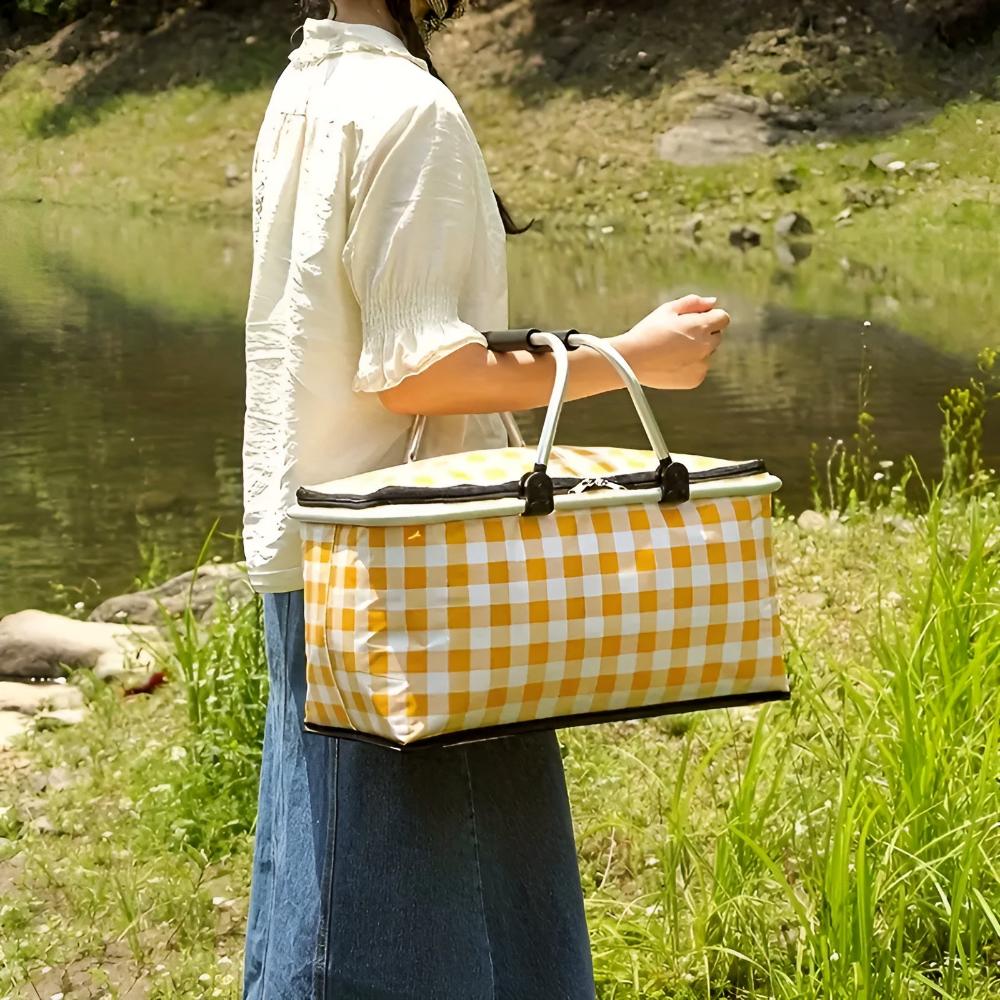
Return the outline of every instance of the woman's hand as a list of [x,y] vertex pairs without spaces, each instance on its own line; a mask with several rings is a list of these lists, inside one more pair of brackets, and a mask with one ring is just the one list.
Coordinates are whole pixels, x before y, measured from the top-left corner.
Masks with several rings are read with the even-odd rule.
[[703,382],[714,355],[730,322],[729,313],[715,307],[716,299],[692,294],[663,304],[627,332],[613,339],[614,346],[621,352],[645,386],[660,389],[694,389]]

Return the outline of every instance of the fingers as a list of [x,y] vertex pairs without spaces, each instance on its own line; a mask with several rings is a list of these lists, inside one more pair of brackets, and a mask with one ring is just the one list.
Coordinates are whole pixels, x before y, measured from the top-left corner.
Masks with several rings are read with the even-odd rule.
[[725,310],[715,308],[709,310],[696,313],[685,314],[679,317],[678,322],[688,335],[701,336],[708,336],[714,334],[720,335],[730,324],[731,318]]
[[717,297],[707,297],[696,294],[689,294],[668,304],[677,315],[706,312],[712,309],[717,301]]

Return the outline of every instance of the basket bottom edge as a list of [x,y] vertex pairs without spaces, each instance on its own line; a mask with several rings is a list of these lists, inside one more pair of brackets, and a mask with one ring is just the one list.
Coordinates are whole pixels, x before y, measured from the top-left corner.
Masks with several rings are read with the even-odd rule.
[[356,730],[305,723],[305,731],[312,734],[352,740],[406,753],[424,750],[463,746],[516,735],[603,723],[636,720],[716,709],[742,707],[772,702],[788,701],[792,694],[787,690],[776,690],[666,703],[638,708],[627,708],[551,718],[526,720],[477,729],[442,734],[407,744],[402,744],[386,738]]

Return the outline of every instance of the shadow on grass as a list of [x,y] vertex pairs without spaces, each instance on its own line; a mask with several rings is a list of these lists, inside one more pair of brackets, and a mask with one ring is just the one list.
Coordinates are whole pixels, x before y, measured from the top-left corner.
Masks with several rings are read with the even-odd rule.
[[289,36],[297,25],[293,3],[262,2],[255,5],[239,0],[218,10],[186,6],[161,15],[149,11],[125,9],[104,14],[90,13],[57,32],[48,42],[49,57],[54,63],[80,66],[79,78],[52,109],[39,117],[32,130],[39,136],[64,135],[93,123],[107,107],[129,94],[156,94],[178,87],[206,85],[223,94],[232,95],[272,85],[286,63],[288,53],[299,40],[289,43]]
[[[637,98],[652,96],[693,76],[715,72],[737,60],[740,74],[776,85],[791,98],[808,94],[807,103],[821,106],[834,83],[850,97],[889,92],[894,105],[934,106],[992,82],[997,48],[986,44],[950,51],[927,28],[903,30],[898,21],[868,19],[841,0],[720,0],[710,5],[674,0],[481,0],[461,31],[470,43],[463,70],[489,86],[510,86],[527,106],[538,105],[567,91],[588,97],[617,93]],[[53,62],[80,68],[78,77],[54,107],[40,116],[32,128],[38,136],[65,135],[94,122],[108,106],[130,94],[149,94],[205,84],[228,96],[272,85],[299,39],[288,40],[300,21],[294,0],[207,0],[159,13],[154,3],[90,13],[57,32],[45,45]],[[986,43],[1000,22],[1000,5],[988,3],[982,13],[958,23],[957,37]],[[859,131],[875,134],[900,128],[899,116],[866,119]],[[857,117],[847,114],[839,127],[835,114],[830,131],[859,132]]]
[[[481,0],[484,16],[468,27],[469,47],[462,71],[512,89],[527,106],[536,106],[567,92],[589,97],[619,94],[642,99],[701,75],[712,75],[731,65],[738,75],[781,90],[791,102],[823,107],[832,96],[830,132],[878,134],[894,131],[949,100],[992,83],[997,47],[989,42],[1000,23],[1000,5],[985,4],[979,16],[954,23],[950,37],[927,23],[904,22],[884,11],[880,17],[868,17],[841,0],[722,0],[707,5],[684,0],[593,0],[581,5],[578,0]],[[867,97],[885,93],[897,109],[910,104],[910,116],[874,114],[859,122],[852,109]]]

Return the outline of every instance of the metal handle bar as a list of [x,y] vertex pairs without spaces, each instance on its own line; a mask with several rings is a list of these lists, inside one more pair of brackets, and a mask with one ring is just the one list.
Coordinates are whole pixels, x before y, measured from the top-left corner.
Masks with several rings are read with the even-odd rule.
[[[422,415],[414,418],[408,439],[405,454],[405,462],[409,464],[417,460],[425,431],[427,420],[426,416]],[[526,443],[514,416],[512,412],[503,412],[499,414],[507,435],[508,446],[520,448],[525,447]]]
[[[522,478],[522,491],[526,499],[526,514],[550,513],[554,505],[551,480],[546,473],[568,389],[569,368],[568,351],[582,347],[589,348],[604,357],[617,371],[628,391],[653,451],[659,461],[659,472],[664,500],[686,500],[688,495],[688,471],[673,461],[657,421],[641,384],[629,365],[618,351],[602,339],[573,330],[547,331],[527,329],[523,330],[492,331],[485,334],[488,349],[498,352],[521,350],[552,352],[556,369],[553,386],[539,438],[534,469]],[[426,417],[418,416],[414,421],[406,452],[406,462],[415,461],[426,426]],[[502,416],[510,444],[522,448],[524,442],[512,414],[505,412]]]

